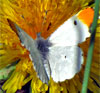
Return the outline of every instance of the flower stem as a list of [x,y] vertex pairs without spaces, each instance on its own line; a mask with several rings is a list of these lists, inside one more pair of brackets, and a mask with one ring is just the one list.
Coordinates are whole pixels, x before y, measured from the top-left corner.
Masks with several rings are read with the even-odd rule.
[[95,9],[94,16],[93,23],[90,29],[91,33],[90,45],[89,46],[87,57],[85,70],[83,82],[82,89],[81,93],[87,93],[88,82],[89,78],[90,72],[92,61],[93,52],[95,39],[95,36],[97,23],[99,12],[99,8],[100,0],[95,0]]

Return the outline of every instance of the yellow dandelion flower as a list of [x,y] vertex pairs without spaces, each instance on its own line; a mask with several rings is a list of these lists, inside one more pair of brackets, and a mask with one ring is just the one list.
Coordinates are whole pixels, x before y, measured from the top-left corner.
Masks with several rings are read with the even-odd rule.
[[[26,48],[22,46],[18,37],[15,32],[11,29],[8,23],[7,19],[10,19],[21,27],[28,34],[33,38],[35,39],[36,37],[35,31],[38,32],[42,32],[42,34],[40,34],[46,38],[56,29],[66,20],[75,14],[81,9],[86,7],[91,0],[51,0],[4,0],[0,0],[0,69],[1,69],[16,61],[19,61],[14,72],[13,72],[11,76],[4,84],[2,88],[7,91],[5,92],[8,93],[15,93],[19,88],[19,90],[27,83],[31,80],[31,83],[32,93],[40,93],[40,92],[44,93],[49,90],[50,93],[60,93],[61,91],[64,93],[77,93],[81,90],[83,78],[84,71],[85,65],[85,61],[81,71],[77,74],[76,73],[75,77],[70,80],[67,80],[61,83],[55,83],[51,78],[49,82],[49,85],[44,84],[37,76],[37,75],[33,67],[33,64],[29,57],[29,52]],[[99,81],[100,81],[99,77],[100,77],[99,69],[100,61],[98,61],[99,56],[100,58],[100,54],[99,50],[100,46],[98,45],[100,34],[99,36],[99,31],[98,29],[96,36],[95,46],[94,50],[93,61],[89,82],[88,89],[96,93],[98,93],[100,85]],[[79,45],[82,49],[84,53],[84,58],[86,61],[88,47],[89,43],[89,39],[88,38],[85,42]],[[45,32],[47,31],[49,25],[50,25],[49,32]],[[48,16],[47,17],[46,12],[48,12]],[[96,81],[98,85],[96,85],[95,81]],[[50,24],[52,21],[52,25],[51,26]],[[100,24],[100,20],[98,23]],[[99,28],[100,27],[96,28],[99,29]]]

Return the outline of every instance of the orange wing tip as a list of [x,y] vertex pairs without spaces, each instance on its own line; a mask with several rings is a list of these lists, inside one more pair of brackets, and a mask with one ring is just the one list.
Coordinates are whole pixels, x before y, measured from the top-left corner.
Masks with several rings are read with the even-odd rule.
[[79,12],[79,13],[77,17],[85,24],[89,27],[90,27],[93,21],[94,13],[94,9],[90,8],[87,8],[83,10]]

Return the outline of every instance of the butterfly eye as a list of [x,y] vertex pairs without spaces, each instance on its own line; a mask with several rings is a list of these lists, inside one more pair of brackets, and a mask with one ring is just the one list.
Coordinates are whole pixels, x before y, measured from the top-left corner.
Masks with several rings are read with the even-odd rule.
[[77,25],[77,21],[75,19],[74,21],[74,25]]

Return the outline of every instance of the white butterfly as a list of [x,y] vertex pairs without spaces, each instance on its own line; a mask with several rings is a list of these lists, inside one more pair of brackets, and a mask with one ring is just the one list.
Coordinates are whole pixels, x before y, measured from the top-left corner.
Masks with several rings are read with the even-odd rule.
[[30,53],[30,57],[34,65],[33,66],[37,73],[39,77],[43,82],[48,84],[48,80],[50,79],[50,75],[52,77],[55,82],[61,82],[67,79],[70,79],[74,77],[76,73],[78,73],[80,70],[84,60],[82,54],[83,54],[82,50],[78,47],[78,44],[83,42],[87,39],[86,38],[90,36],[90,34],[88,31],[88,27],[79,20],[76,15],[67,20],[63,25],[62,25],[53,33],[45,40],[41,35],[39,32],[37,35],[37,39],[35,40],[29,36],[26,32],[21,29],[18,25],[14,24],[17,30],[17,32],[16,32],[20,39],[22,44],[23,44]]

